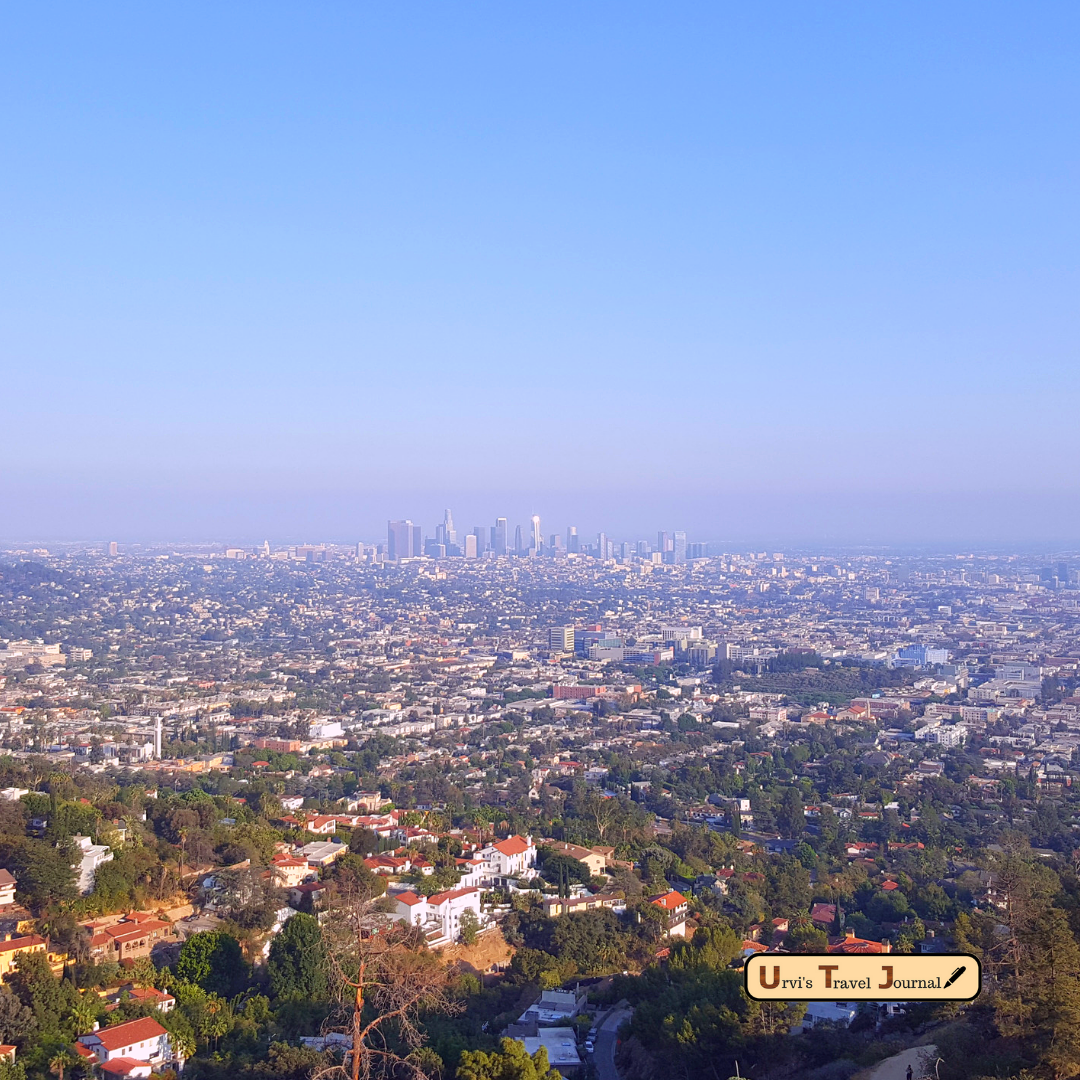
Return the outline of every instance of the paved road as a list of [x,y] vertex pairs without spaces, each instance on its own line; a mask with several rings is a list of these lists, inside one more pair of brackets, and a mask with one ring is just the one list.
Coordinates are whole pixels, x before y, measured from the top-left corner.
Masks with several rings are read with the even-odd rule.
[[933,1063],[937,1055],[937,1047],[932,1045],[911,1048],[881,1062],[867,1073],[867,1080],[906,1080],[908,1066],[913,1067],[913,1080],[922,1080],[926,1077],[934,1077]]
[[614,1054],[617,1038],[617,1030],[620,1024],[631,1016],[632,1010],[627,1008],[613,1010],[598,1030],[595,1043],[595,1051],[593,1056],[600,1080],[619,1080],[619,1074],[614,1063]]

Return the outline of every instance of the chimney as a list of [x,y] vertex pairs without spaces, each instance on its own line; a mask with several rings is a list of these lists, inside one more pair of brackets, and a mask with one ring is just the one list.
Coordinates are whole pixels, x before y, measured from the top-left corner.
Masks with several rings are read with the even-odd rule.
[[855,930],[850,928],[845,931],[846,940],[853,940],[855,937]]
[[882,954],[887,954],[891,953],[891,942],[887,939],[882,939],[881,943],[882,949]]

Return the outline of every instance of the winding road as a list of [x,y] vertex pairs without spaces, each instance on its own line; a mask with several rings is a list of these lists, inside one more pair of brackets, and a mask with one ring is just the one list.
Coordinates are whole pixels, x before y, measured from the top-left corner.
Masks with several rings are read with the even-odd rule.
[[627,1007],[614,1009],[598,1028],[593,1057],[600,1080],[619,1080],[619,1074],[615,1066],[614,1055],[617,1042],[617,1032],[621,1023],[632,1015],[632,1009]]

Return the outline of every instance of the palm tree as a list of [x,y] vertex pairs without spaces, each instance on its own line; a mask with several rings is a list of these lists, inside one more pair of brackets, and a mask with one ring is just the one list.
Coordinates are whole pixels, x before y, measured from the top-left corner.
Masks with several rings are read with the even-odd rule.
[[93,991],[85,991],[80,996],[78,1000],[72,1007],[71,1012],[77,1033],[89,1032],[97,1018],[100,1000]]
[[73,1055],[65,1049],[52,1056],[49,1061],[49,1071],[60,1080],[64,1080],[64,1069],[75,1063]]

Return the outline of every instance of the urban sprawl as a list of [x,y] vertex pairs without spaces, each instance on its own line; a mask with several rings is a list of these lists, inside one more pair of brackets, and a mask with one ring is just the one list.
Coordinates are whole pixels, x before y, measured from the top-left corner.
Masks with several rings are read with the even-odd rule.
[[[0,552],[0,1080],[72,1076],[301,1080],[318,1075],[501,1080],[730,1076],[840,1080],[922,1046],[946,1078],[1080,1075],[1080,807],[1073,786],[1080,757],[1080,554],[740,551],[670,533],[627,541],[497,522],[459,534],[448,510],[432,536],[409,520],[392,520],[379,543],[274,546],[75,544]],[[973,1003],[753,1002],[743,992],[742,965],[761,952],[972,953],[982,961],[983,991]]]

